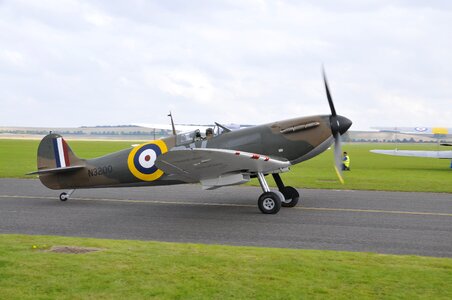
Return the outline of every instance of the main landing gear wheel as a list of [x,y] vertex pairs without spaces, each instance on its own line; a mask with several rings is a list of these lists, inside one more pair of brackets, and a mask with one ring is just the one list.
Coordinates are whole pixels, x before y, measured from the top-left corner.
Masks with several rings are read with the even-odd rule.
[[261,212],[265,214],[274,214],[278,213],[281,207],[281,202],[280,195],[277,194],[273,192],[265,192],[259,197],[258,202],[258,206]]
[[278,187],[279,191],[283,194],[284,198],[282,202],[282,206],[285,207],[292,207],[296,206],[299,200],[299,195],[298,191],[294,188],[290,186],[285,186],[279,174],[277,173],[272,174],[272,175]]
[[284,196],[285,200],[282,204],[283,207],[292,207],[296,206],[299,200],[299,195],[298,191],[294,188],[290,186],[285,186],[287,187],[284,187],[282,191],[281,191]]
[[258,172],[257,177],[264,193],[259,197],[258,202],[258,206],[261,212],[265,214],[274,214],[278,213],[281,207],[281,203],[286,200],[284,196],[281,192],[277,191],[272,192],[269,187],[265,179],[265,174]]

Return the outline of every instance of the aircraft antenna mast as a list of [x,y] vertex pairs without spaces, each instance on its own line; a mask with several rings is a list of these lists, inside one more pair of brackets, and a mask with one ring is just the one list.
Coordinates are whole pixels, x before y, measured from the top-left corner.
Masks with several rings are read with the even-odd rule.
[[174,123],[171,111],[170,112],[168,115],[170,117],[171,121],[172,128],[173,134],[174,135],[176,135],[176,132]]

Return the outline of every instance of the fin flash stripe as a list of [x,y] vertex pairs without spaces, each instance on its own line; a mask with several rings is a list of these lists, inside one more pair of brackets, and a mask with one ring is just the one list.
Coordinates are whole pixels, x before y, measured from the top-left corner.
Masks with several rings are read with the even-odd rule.
[[70,162],[68,152],[68,148],[67,144],[63,138],[62,137],[58,137],[58,138],[53,139],[54,153],[56,162],[56,166],[57,168],[64,167],[68,167],[70,166]]

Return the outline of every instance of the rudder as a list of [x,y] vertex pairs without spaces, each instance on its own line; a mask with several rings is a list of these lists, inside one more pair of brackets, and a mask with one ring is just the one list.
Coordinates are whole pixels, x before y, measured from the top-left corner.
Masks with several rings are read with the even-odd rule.
[[69,146],[61,135],[57,134],[49,134],[41,140],[38,148],[37,163],[38,171],[42,170],[62,168],[67,168],[72,166],[83,165],[83,161],[75,155]]

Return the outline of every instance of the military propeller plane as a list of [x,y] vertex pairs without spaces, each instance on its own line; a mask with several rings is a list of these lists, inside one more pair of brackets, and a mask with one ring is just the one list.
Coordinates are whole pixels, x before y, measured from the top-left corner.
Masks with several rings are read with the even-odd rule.
[[[38,174],[41,182],[50,189],[69,189],[59,195],[61,201],[67,201],[75,189],[167,185],[200,182],[204,189],[210,189],[244,183],[257,176],[263,192],[258,199],[258,207],[263,214],[276,214],[282,207],[293,207],[299,202],[299,194],[295,188],[283,184],[279,173],[288,171],[290,166],[312,158],[329,148],[330,144],[335,143],[335,161],[337,173],[341,181],[341,144],[340,135],[344,134],[352,124],[350,120],[337,114],[330,93],[325,73],[322,73],[331,115],[319,115],[289,119],[233,131],[219,124],[223,131],[212,137],[206,136],[204,139],[199,130],[177,134],[159,140],[155,140],[127,149],[97,158],[87,160],[78,158],[61,135],[51,133],[43,138],[38,148],[37,171],[28,174]],[[278,187],[278,191],[271,191],[265,177],[268,173],[272,175]]]

